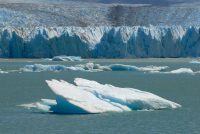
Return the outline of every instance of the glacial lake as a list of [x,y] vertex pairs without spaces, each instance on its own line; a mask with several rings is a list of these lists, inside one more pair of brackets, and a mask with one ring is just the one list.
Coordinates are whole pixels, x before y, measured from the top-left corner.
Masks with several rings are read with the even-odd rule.
[[[102,65],[117,64],[133,65],[139,67],[143,67],[152,65],[157,66],[168,66],[167,72],[168,71],[184,68],[188,68],[196,72],[200,71],[200,64],[191,64],[190,61],[195,59],[185,58],[175,59],[110,59],[88,59],[81,62],[58,62],[41,59],[0,59],[0,68],[2,72],[0,76],[0,133],[3,134],[55,134],[136,134],[200,134],[200,73],[153,73],[137,71],[107,71],[95,72],[73,71],[66,71],[54,72],[50,71],[36,72],[22,72],[18,70],[26,65],[38,64],[51,65],[61,64],[67,66],[73,66],[79,64],[84,64],[88,62],[98,63]],[[135,111],[119,113],[87,114],[85,115],[63,115],[41,112],[34,110],[29,110],[18,106],[21,104],[35,102],[43,98],[55,99],[55,96],[45,82],[45,80],[56,79],[60,80],[61,79],[73,83],[74,78],[78,77],[97,81],[103,84],[111,84],[120,87],[128,87],[135,88],[153,93],[182,105],[180,109],[170,110],[140,111]]]

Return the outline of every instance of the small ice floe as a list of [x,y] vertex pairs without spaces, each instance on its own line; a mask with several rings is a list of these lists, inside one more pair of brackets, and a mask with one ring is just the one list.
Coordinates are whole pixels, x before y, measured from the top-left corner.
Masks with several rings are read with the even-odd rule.
[[9,72],[5,71],[4,71],[0,69],[0,74],[7,74]]
[[110,67],[108,66],[102,66],[99,64],[97,64],[90,62],[89,63],[77,65],[73,67],[77,68],[75,70],[85,71],[92,72],[107,71],[112,71]]
[[122,88],[118,87],[108,84],[101,84],[95,81],[80,78],[76,78],[74,81],[75,85],[62,80],[58,81],[59,80],[46,80],[47,83],[50,88],[55,94],[57,96],[55,100],[45,99],[41,99],[41,101],[33,103],[19,105],[29,109],[36,109],[45,112],[51,112],[61,114],[85,114],[92,113],[115,112],[120,112],[136,110],[150,110],[173,109],[180,108],[181,105],[158,96],[151,93],[132,88]]
[[195,64],[200,64],[200,60],[193,60],[188,63]]
[[131,65],[117,64],[112,64],[108,66],[112,71],[138,71],[147,72],[162,71],[168,68],[168,66],[154,66],[152,65],[144,67],[139,67]]
[[78,56],[68,56],[63,55],[59,56],[56,56],[52,58],[52,61],[82,61],[82,58]]
[[50,58],[42,58],[42,60],[48,61],[52,61],[52,59]]
[[20,68],[20,71],[25,72],[36,72],[51,71],[58,72],[59,71],[63,71],[67,69],[67,67],[63,65],[48,65],[38,64],[35,64],[31,65],[26,65],[22,68]]
[[173,70],[164,72],[157,71],[153,72],[150,73],[154,73],[167,74],[189,74],[193,75],[198,74],[200,73],[200,71],[196,71],[196,72],[191,69],[191,68],[181,68]]
[[178,68],[180,69],[173,70],[167,73],[176,74],[180,74],[185,73],[192,74],[196,73],[191,69],[189,68]]

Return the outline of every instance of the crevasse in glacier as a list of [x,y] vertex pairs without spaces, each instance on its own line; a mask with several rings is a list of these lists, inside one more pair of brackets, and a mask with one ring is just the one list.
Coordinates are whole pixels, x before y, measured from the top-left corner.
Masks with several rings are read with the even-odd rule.
[[21,58],[21,57],[28,58],[46,58],[55,56],[59,55],[76,56],[80,56],[84,58],[121,58],[144,57],[196,57],[200,56],[200,44],[199,37],[200,39],[199,27],[195,26],[191,27],[174,26],[153,26],[151,25],[147,27],[143,26],[137,26],[129,27],[125,26],[119,27],[102,26],[96,27],[43,27],[25,28],[21,28],[5,27],[0,29],[0,57]]
[[119,112],[135,110],[150,110],[169,109],[173,109],[182,107],[178,104],[160,97],[151,93],[131,88],[123,88],[117,87],[107,84],[101,84],[95,81],[88,80],[80,78],[76,78],[74,81],[75,85],[62,80],[61,81],[55,80],[48,80],[46,81],[48,85],[51,89],[56,95],[56,100],[45,99],[41,99],[41,101],[35,103],[25,104],[19,105],[28,108],[34,108],[46,112],[51,112],[65,114],[79,114],[92,113],[115,112]]

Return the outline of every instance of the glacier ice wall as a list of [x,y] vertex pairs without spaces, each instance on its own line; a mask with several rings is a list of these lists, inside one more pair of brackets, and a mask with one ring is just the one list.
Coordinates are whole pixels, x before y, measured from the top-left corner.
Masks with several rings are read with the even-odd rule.
[[151,25],[147,27],[143,26],[125,27],[112,27],[108,26],[90,27],[43,27],[25,28],[21,28],[5,27],[0,29],[0,57],[19,58],[40,58],[51,57],[59,55],[65,55],[80,56],[84,58],[121,58],[144,57],[196,57],[200,56],[200,28],[196,26],[191,27],[173,26],[151,26]]

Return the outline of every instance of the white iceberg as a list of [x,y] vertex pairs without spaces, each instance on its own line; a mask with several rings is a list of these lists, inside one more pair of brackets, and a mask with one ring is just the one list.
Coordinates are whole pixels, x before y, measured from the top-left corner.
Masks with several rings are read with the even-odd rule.
[[200,61],[198,60],[193,60],[188,63],[195,64],[200,64]]
[[0,69],[0,74],[7,74],[9,72],[5,71],[4,71]]
[[170,70],[172,71],[162,72],[158,71],[152,72],[150,73],[156,73],[169,74],[189,74],[193,75],[198,74],[200,73],[200,71],[195,71],[197,72],[194,71],[190,68],[178,68],[180,69]]
[[46,81],[48,85],[51,89],[56,95],[56,100],[43,99],[39,102],[19,105],[29,109],[34,108],[46,112],[51,112],[63,114],[85,114],[92,113],[115,112],[119,112],[135,110],[149,110],[172,109],[179,108],[182,106],[178,104],[160,97],[151,93],[132,88],[123,88],[117,87],[107,84],[101,84],[95,81],[92,81],[80,78],[76,78],[74,82],[75,85],[62,80],[58,81],[59,80],[48,80]]
[[77,65],[74,67],[78,70],[85,71],[93,72],[104,71],[112,71],[112,69],[108,66],[103,66],[99,64],[94,64],[96,63],[89,62],[89,63]]
[[82,61],[82,58],[78,56],[68,56],[63,55],[59,56],[56,56],[52,58],[52,61]]
[[194,74],[195,73],[192,69],[188,68],[178,68],[180,69],[173,70],[168,73],[177,74],[185,73]]

